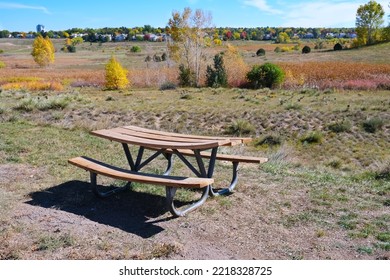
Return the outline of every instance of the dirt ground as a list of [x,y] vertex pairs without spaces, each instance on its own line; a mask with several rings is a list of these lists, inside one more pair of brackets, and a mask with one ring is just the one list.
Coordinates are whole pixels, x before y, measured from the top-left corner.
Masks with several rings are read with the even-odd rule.
[[[7,192],[2,194],[3,198],[13,196],[13,204],[7,206],[10,214],[9,218],[3,221],[0,251],[1,259],[172,259],[333,259],[388,259],[390,254],[384,251],[371,255],[356,252],[357,243],[367,244],[367,240],[352,240],[340,229],[327,230],[325,224],[322,229],[315,223],[297,222],[287,227],[285,218],[296,209],[304,210],[311,208],[306,189],[289,191],[289,180],[275,182],[270,174],[264,173],[257,167],[248,165],[242,168],[241,173],[242,181],[231,196],[210,199],[199,209],[190,213],[186,217],[174,218],[164,208],[164,197],[131,191],[102,200],[94,196],[85,180],[69,181],[27,194]],[[13,186],[28,184],[33,190],[44,181],[45,170],[32,168],[21,164],[0,165],[0,189],[12,190]],[[323,223],[332,223],[332,217],[323,213]],[[286,190],[281,196],[280,189],[285,183]],[[293,201],[293,205],[284,204],[285,200]]]

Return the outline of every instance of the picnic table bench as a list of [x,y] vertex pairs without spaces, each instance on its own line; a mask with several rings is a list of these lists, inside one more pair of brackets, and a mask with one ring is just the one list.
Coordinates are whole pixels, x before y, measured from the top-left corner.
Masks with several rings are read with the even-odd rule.
[[[90,172],[91,185],[95,194],[99,197],[106,197],[127,189],[132,182],[166,186],[166,200],[169,211],[175,216],[183,216],[190,211],[196,209],[204,203],[209,195],[215,196],[232,192],[237,183],[238,177],[238,166],[241,162],[258,164],[266,162],[267,158],[236,155],[230,155],[218,153],[218,148],[222,146],[232,146],[250,142],[252,138],[236,137],[216,137],[181,134],[148,129],[135,126],[125,126],[115,128],[92,131],[90,134],[121,143],[129,165],[129,169],[124,169],[84,156],[69,159],[67,162]],[[233,166],[233,173],[230,185],[217,191],[213,187],[214,180],[213,176],[216,160],[232,162]],[[174,197],[178,188],[202,189],[202,195],[198,201],[178,210],[174,203]],[[98,189],[97,174],[129,182],[126,186],[115,188],[109,191],[103,192]],[[163,174],[144,173],[139,171],[161,155],[167,160],[167,168]],[[173,166],[173,155],[176,155],[197,177],[170,176]],[[129,145],[138,147],[135,159],[130,150]],[[152,154],[145,158],[144,149],[152,150]],[[195,157],[196,165],[190,162],[186,157]]]

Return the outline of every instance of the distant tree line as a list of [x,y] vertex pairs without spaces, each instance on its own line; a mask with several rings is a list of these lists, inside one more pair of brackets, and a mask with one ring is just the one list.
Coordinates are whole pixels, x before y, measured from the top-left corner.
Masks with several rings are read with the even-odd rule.
[[[242,27],[238,28],[226,27],[220,27],[216,28],[207,28],[205,31],[209,37],[216,38],[224,41],[245,40],[272,40],[284,42],[295,39],[312,39],[340,37],[347,37],[356,32],[355,28],[305,28],[301,27],[297,28],[292,27],[288,28],[284,27],[262,27],[250,28]],[[126,40],[148,40],[148,34],[163,34],[167,33],[168,26],[163,28],[159,27],[157,28],[149,25],[141,27],[136,27],[130,28],[126,27],[112,28],[108,27],[95,29],[91,28],[73,28],[61,31],[47,31],[42,35],[52,38],[68,38],[74,36],[75,34],[82,35],[84,40],[90,42],[105,41],[103,35],[111,35],[114,41],[116,36],[121,34],[126,35]],[[4,30],[0,30],[0,38],[7,38],[11,37],[18,38],[34,38],[39,34],[36,32],[21,32]]]

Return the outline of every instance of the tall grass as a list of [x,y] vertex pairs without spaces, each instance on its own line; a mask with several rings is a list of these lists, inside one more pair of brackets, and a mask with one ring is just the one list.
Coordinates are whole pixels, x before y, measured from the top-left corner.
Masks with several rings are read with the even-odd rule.
[[363,90],[384,89],[390,88],[390,64],[377,64],[350,62],[328,62],[312,61],[310,62],[283,62],[279,64],[287,74],[284,86],[289,88],[300,87],[308,87],[322,89],[332,88],[341,89]]

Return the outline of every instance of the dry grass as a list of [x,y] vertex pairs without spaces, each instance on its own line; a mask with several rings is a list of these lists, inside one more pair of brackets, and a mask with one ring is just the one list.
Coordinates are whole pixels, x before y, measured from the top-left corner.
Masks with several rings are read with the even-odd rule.
[[[331,46],[324,50],[314,50],[311,54],[304,55],[297,51],[282,53],[274,53],[273,48],[293,46],[295,44],[275,44],[254,42],[248,43],[235,41],[234,45],[229,45],[207,49],[208,60],[204,66],[202,80],[204,84],[206,64],[212,64],[212,58],[217,52],[224,51],[226,55],[225,62],[230,86],[235,87],[245,84],[245,77],[250,65],[268,62],[274,62],[282,66],[286,73],[287,78],[283,87],[288,89],[306,87],[323,89],[327,88],[369,90],[389,88],[389,64],[390,44],[384,44],[359,50],[348,50],[336,52],[331,51]],[[112,54],[116,56],[123,66],[130,70],[129,79],[133,81],[135,87],[152,87],[157,88],[167,82],[177,82],[178,70],[172,61],[154,62],[145,62],[145,57],[166,52],[166,45],[162,43],[149,43],[131,42],[114,44],[110,43],[91,46],[86,43],[78,47],[79,50],[75,53],[56,52],[56,62],[48,68],[40,68],[35,65],[29,52],[29,45],[18,45],[22,40],[11,40],[1,59],[7,67],[0,69],[3,73],[3,79],[12,79],[16,77],[40,79],[43,84],[47,84],[82,86],[104,86],[104,66]],[[255,53],[260,48],[265,48],[266,56],[256,58]],[[131,53],[130,48],[135,45],[140,45],[142,51],[138,53]],[[61,46],[62,41],[57,41],[56,46]],[[9,84],[6,88],[13,88]]]
[[[159,91],[153,87],[176,76],[174,69],[159,63],[145,70],[144,54],[161,51],[162,45],[154,46],[142,45],[142,54],[128,54],[128,44],[108,44],[104,47],[83,45],[69,61],[69,54],[57,54],[57,64],[45,70],[28,64],[28,44],[8,47],[2,60],[7,60],[1,83],[44,82],[58,82],[65,87],[62,91],[21,89],[3,89],[0,93],[0,259],[307,259],[389,259],[390,218],[388,213],[390,189],[389,181],[390,121],[388,90],[355,90],[306,88],[300,87],[294,90],[261,90],[196,88]],[[223,149],[222,152],[270,157],[270,162],[264,165],[241,165],[239,183],[233,195],[209,200],[198,210],[184,218],[170,219],[164,207],[164,188],[138,185],[130,191],[106,200],[95,199],[88,186],[88,174],[65,163],[71,157],[85,154],[126,168],[126,161],[119,144],[89,136],[89,130],[117,126],[129,124],[177,132],[210,135],[223,135],[236,126],[240,131],[249,126],[248,133],[256,139],[253,145]],[[293,58],[306,60],[295,64],[283,62],[291,71],[290,78],[301,79],[303,85],[308,81],[311,67],[319,79],[322,65],[326,66],[323,73],[333,85],[337,77],[330,72],[341,54],[318,53],[303,57],[295,53],[267,55],[263,58],[253,58],[245,46],[237,44],[247,64],[267,59],[286,60]],[[132,70],[133,84],[152,87],[118,91],[104,91],[99,88],[103,76],[103,66],[112,51]],[[354,60],[339,62],[342,79],[360,78],[357,70],[347,68],[361,65],[365,71],[386,74],[385,58],[377,59],[373,64]],[[230,164],[217,163],[215,176],[218,186],[229,184],[231,173]],[[176,174],[191,175],[184,165],[176,160],[175,169]],[[199,194],[184,192],[179,198],[183,204]],[[164,160],[160,158],[153,167],[153,171],[165,169]],[[100,178],[102,184],[119,183]],[[358,53],[371,57],[367,48]],[[367,131],[367,125],[376,127],[375,131]],[[321,62],[325,56],[335,59]]]
[[390,88],[390,64],[379,64],[352,62],[302,62],[300,63],[280,63],[280,65],[286,74],[286,79],[284,87],[298,88],[305,87],[323,89],[352,89],[365,90],[386,89]]

